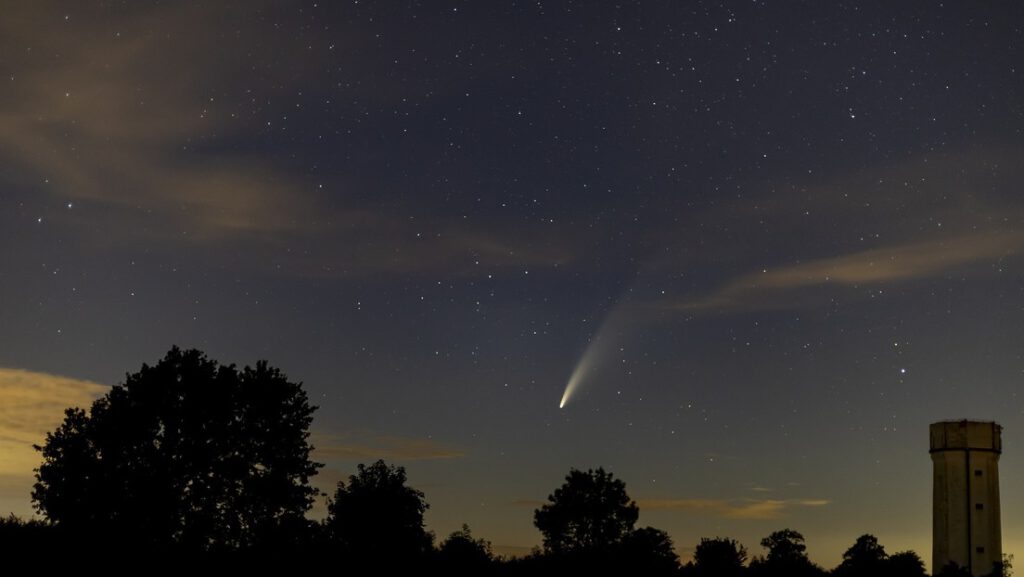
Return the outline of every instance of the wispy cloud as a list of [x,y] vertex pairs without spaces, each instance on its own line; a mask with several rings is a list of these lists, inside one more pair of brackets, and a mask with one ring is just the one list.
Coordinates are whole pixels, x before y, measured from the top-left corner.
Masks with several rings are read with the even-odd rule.
[[[4,180],[78,208],[54,213],[50,220],[76,230],[90,242],[153,246],[171,251],[202,245],[195,258],[231,251],[233,264],[280,274],[334,278],[416,274],[458,274],[473,271],[560,264],[571,260],[577,244],[559,227],[474,226],[460,218],[426,214],[414,219],[415,208],[398,213],[365,189],[381,185],[365,175],[334,173],[323,182],[259,146],[288,137],[288,116],[302,114],[295,106],[294,78],[266,78],[276,72],[252,70],[252,44],[226,41],[221,23],[237,20],[236,13],[216,6],[79,10],[68,20],[56,7],[27,3],[0,19],[0,52],[15,55],[0,100],[0,162]],[[284,45],[297,66],[312,66],[304,43]],[[187,40],[165,33],[176,28],[193,32]],[[248,87],[262,86],[260,95]]]
[[324,461],[345,461],[386,459],[401,463],[409,461],[460,458],[465,456],[465,452],[459,449],[428,438],[420,438],[362,432],[345,434],[329,435],[315,435],[311,442],[314,446],[314,458]]
[[693,512],[731,519],[766,520],[782,517],[787,511],[795,508],[812,507],[820,507],[828,505],[830,501],[823,499],[739,499],[731,500],[709,499],[640,499],[638,504],[642,510],[678,511]]
[[30,491],[33,480],[33,470],[41,461],[39,453],[33,449],[33,444],[43,444],[46,433],[53,430],[61,423],[65,409],[72,406],[89,407],[93,400],[107,391],[109,387],[89,381],[18,369],[0,368],[0,500],[24,503],[27,511]]
[[1014,231],[1001,231],[990,233],[935,239],[886,247],[778,267],[762,269],[736,278],[708,296],[671,304],[672,308],[688,311],[726,311],[796,306],[797,300],[790,298],[793,291],[809,287],[828,285],[855,287],[869,284],[878,285],[931,278],[976,262],[995,260],[1017,254],[1024,248],[1024,234]]
[[475,275],[513,270],[520,275],[524,269],[557,267],[575,260],[578,248],[574,241],[565,241],[556,234],[542,230],[514,230],[497,227],[489,231],[475,230],[465,225],[434,221],[423,226],[415,222],[394,218],[385,214],[366,215],[362,223],[336,228],[319,236],[323,240],[304,254],[292,255],[284,265],[284,272],[298,276],[326,278],[385,277],[391,275],[444,274],[450,276]]
[[[111,25],[124,25],[123,33],[91,22],[88,14],[76,14],[76,21],[66,21],[46,7],[25,8],[0,25],[8,49],[24,55],[25,68],[15,69],[3,99],[4,113],[0,114],[0,144],[9,160],[17,163],[46,192],[64,198],[93,204],[150,234],[173,234],[184,240],[250,232],[268,233],[308,226],[316,207],[310,203],[310,194],[296,189],[295,183],[267,166],[239,155],[219,154],[214,162],[187,162],[190,149],[232,137],[244,123],[221,110],[216,98],[198,93],[209,72],[186,63],[202,49],[206,35],[200,34],[190,43],[175,42],[184,50],[179,59],[169,59],[162,50],[173,40],[161,34],[146,34],[160,21],[190,19],[188,12],[160,11],[148,14],[111,13],[104,16]],[[40,29],[33,22],[63,22]]]
[[72,406],[87,407],[98,397],[107,391],[109,387],[93,382],[38,372],[16,369],[0,368],[0,458],[0,474],[30,474],[39,461],[38,453],[31,446],[42,443],[46,434],[62,422],[64,409]]

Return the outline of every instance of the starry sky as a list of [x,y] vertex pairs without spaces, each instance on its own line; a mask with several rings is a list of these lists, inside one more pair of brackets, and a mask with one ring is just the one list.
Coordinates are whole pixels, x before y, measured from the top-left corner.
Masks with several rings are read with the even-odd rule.
[[0,2],[0,511],[31,515],[32,445],[58,423],[64,406],[83,405],[174,345],[199,348],[226,364],[266,359],[303,384],[318,408],[313,433],[324,489],[378,457],[403,466],[430,503],[427,524],[441,538],[465,523],[502,553],[523,553],[541,542],[531,514],[572,468],[604,467],[623,480],[641,508],[640,523],[668,530],[684,559],[701,537],[730,536],[760,554],[759,538],[786,526],[805,534],[812,559],[831,568],[859,534],[872,532],[890,552],[910,548],[930,560],[931,467],[926,426],[932,421],[965,417],[999,421],[1005,427],[1002,465],[1004,551],[1024,554],[1024,497],[1014,479],[1024,476],[1024,193],[1024,100],[1021,65],[1023,8],[1018,2],[622,2],[470,1]]

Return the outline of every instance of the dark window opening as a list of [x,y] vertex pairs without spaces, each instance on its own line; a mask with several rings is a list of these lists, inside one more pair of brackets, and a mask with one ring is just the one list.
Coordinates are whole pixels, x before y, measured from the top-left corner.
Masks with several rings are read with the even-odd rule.
[[976,547],[976,552],[979,553],[983,553],[985,552],[985,548],[982,546],[978,547]]
[[978,503],[975,505],[975,509],[978,510],[982,510],[984,509],[984,505],[982,503]]
[[983,475],[983,471],[981,470],[975,470],[973,474],[977,477],[979,477]]

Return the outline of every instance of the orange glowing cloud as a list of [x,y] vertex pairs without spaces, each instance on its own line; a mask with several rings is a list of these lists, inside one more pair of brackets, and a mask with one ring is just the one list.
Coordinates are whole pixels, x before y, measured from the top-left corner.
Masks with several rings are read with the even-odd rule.
[[40,464],[40,455],[32,446],[44,442],[46,433],[56,428],[62,420],[65,409],[72,406],[89,407],[94,399],[110,390],[107,386],[89,381],[18,369],[0,368],[0,503],[7,505],[6,509],[18,508],[23,512],[28,510],[29,496],[33,479],[33,469]]

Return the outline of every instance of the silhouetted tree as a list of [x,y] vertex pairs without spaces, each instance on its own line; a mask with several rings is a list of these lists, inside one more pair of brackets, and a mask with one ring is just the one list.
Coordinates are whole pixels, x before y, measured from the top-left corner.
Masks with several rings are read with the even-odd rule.
[[484,575],[493,573],[495,569],[495,562],[490,542],[484,539],[474,539],[468,525],[464,524],[461,529],[450,534],[439,546],[437,557],[440,569],[445,575]]
[[995,562],[991,571],[987,575],[987,577],[1012,577],[1012,563],[1013,555],[1003,553],[1001,561]]
[[877,538],[868,533],[857,538],[855,542],[843,555],[843,562],[834,570],[834,574],[841,577],[872,577],[884,575],[889,567],[887,563],[888,557],[883,546],[879,544]]
[[619,558],[617,564],[623,574],[641,575],[650,576],[675,574],[679,567],[679,560],[674,550],[672,540],[666,532],[650,527],[644,527],[628,533],[621,541],[619,547]]
[[747,557],[747,551],[740,543],[732,539],[716,537],[712,539],[702,538],[695,549],[692,574],[699,577],[733,577],[743,574]]
[[57,542],[58,532],[54,526],[36,519],[23,520],[11,513],[7,518],[0,518],[0,557],[6,567],[19,566],[24,563],[26,567],[30,563],[38,563],[40,558],[55,550],[64,550],[65,543]]
[[183,351],[174,346],[155,366],[146,365],[94,402],[88,414],[80,408],[67,409],[63,423],[46,437],[32,495],[37,509],[58,526],[83,535],[114,535],[122,546],[167,547],[195,551],[218,549],[234,550],[265,540],[260,536],[274,532],[282,525],[301,521],[317,493],[308,483],[320,465],[311,461],[308,430],[314,409],[300,385],[263,361],[239,371],[234,365],[220,365],[197,350]]
[[498,574],[504,577],[539,577],[556,576],[563,577],[567,574],[564,569],[560,574],[558,570],[563,568],[552,562],[551,557],[538,547],[533,547],[527,555],[504,558],[499,558]]
[[566,477],[565,483],[548,497],[548,502],[534,512],[534,524],[542,533],[545,550],[551,553],[567,553],[583,551],[597,551],[617,545],[631,532],[638,517],[638,507],[626,494],[624,483],[602,469],[583,471],[572,469]]
[[887,574],[893,577],[925,577],[926,574],[924,562],[916,552],[910,550],[895,553],[889,556],[887,562],[888,567]]
[[965,567],[959,565],[952,561],[948,563],[935,573],[935,577],[972,577],[970,571]]
[[548,497],[548,502],[534,512],[534,524],[543,534],[544,554],[533,555],[525,561],[506,565],[506,569],[512,569],[533,575],[557,575],[590,573],[605,574],[675,575],[680,567],[670,537],[663,531],[649,527],[634,529],[639,510],[626,492],[624,483],[602,469],[585,471],[571,469],[563,484]]
[[371,562],[384,565],[407,565],[421,561],[432,550],[432,536],[424,528],[424,514],[428,507],[422,492],[407,486],[404,467],[389,466],[382,459],[369,466],[358,464],[356,475],[350,475],[348,484],[339,482],[333,498],[328,505],[328,515],[325,524],[331,538],[342,546],[344,553],[357,562],[363,564]]
[[[994,563],[990,572],[983,574],[987,577],[1009,577],[1012,573],[1012,556],[1004,554],[1001,561]],[[934,573],[935,577],[970,577],[971,573],[967,568],[950,561],[938,571]]]
[[767,563],[790,564],[795,564],[807,561],[806,547],[803,535],[796,531],[788,529],[783,529],[772,533],[761,541],[761,546],[769,549],[766,558]]
[[761,540],[761,545],[769,550],[765,558],[755,558],[750,564],[751,573],[759,577],[772,577],[776,576],[797,577],[812,577],[826,574],[821,568],[810,562],[807,556],[804,538],[799,532],[787,528],[773,533]]

